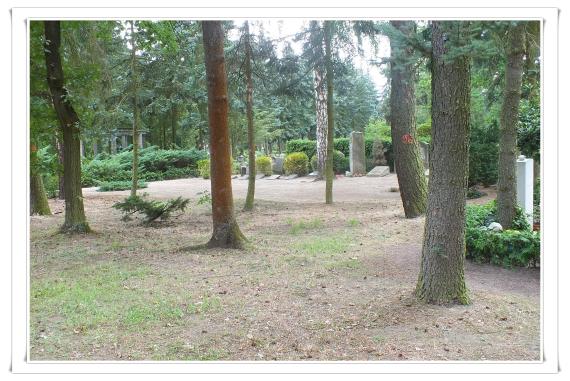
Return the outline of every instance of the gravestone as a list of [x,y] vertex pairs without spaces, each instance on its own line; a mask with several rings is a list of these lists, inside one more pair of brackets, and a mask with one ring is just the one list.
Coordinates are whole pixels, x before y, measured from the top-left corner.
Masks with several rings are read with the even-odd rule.
[[272,157],[272,169],[273,173],[282,174],[283,174],[283,166],[284,158],[279,156],[275,156],[277,157]]
[[364,136],[362,132],[353,131],[350,136],[349,157],[350,171],[353,176],[362,176],[366,174],[365,148],[364,141]]
[[117,147],[116,136],[112,135],[111,138],[111,154],[116,154],[117,152]]
[[369,172],[368,173],[366,176],[371,177],[382,177],[387,175],[390,173],[389,168],[389,166],[376,166]]
[[265,177],[265,175],[263,174],[258,174],[255,176],[256,180],[259,180]]
[[240,168],[240,175],[243,176],[247,175],[248,173],[248,167],[244,165],[243,164]]
[[296,174],[291,174],[291,175],[283,177],[280,178],[282,179],[289,180],[294,179],[298,177],[300,177]]
[[143,142],[144,144],[143,137],[143,133],[141,132],[139,132],[137,138],[138,147],[141,148],[143,148]]
[[264,178],[267,180],[273,180],[278,179],[282,176],[280,175],[272,175]]
[[533,226],[533,159],[527,159],[523,154],[518,157],[516,164],[517,166],[517,203],[523,210],[531,227]]
[[420,141],[419,143],[420,147],[420,153],[423,161],[424,167],[425,169],[429,169],[429,143],[424,142]]

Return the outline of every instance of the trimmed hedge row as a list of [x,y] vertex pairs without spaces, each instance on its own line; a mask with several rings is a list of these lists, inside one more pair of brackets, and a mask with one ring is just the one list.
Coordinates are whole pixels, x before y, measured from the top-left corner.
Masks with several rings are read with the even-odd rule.
[[[316,141],[304,139],[296,139],[294,140],[289,140],[286,144],[286,154],[290,154],[296,152],[304,152],[310,159],[316,154]],[[349,154],[350,138],[336,138],[334,141],[334,150],[342,152],[348,160]],[[385,156],[391,171],[394,171],[394,165],[392,151],[392,145],[391,140],[381,139],[383,146],[386,151]],[[365,141],[365,153],[367,165],[367,170],[372,169],[372,156],[374,139],[368,138]]]

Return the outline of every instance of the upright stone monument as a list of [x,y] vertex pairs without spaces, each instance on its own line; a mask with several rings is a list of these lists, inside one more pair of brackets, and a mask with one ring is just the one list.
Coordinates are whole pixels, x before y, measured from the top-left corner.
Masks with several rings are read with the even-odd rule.
[[117,144],[116,137],[117,136],[113,135],[111,137],[111,154],[116,154],[117,152]]
[[352,131],[350,137],[350,144],[349,157],[350,171],[353,176],[362,176],[366,175],[365,147],[364,142],[364,136],[362,132]]
[[420,141],[419,143],[420,147],[420,153],[423,161],[424,167],[425,170],[429,169],[429,143],[424,142]]
[[533,159],[528,159],[523,155],[519,155],[517,162],[517,202],[524,212],[531,227],[533,226],[533,174]]

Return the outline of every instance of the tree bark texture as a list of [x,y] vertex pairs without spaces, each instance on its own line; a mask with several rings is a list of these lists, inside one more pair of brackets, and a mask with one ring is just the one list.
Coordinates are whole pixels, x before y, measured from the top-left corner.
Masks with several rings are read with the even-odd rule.
[[171,148],[174,149],[176,148],[177,125],[178,123],[178,112],[176,104],[172,104],[171,109]]
[[325,168],[325,164],[327,153],[327,131],[328,127],[327,120],[327,96],[325,78],[323,71],[320,67],[315,67],[314,74],[315,99],[316,113],[316,145],[317,167],[317,171],[318,173],[316,179],[320,180],[324,179]]
[[519,105],[520,101],[525,47],[525,30],[524,23],[520,22],[515,26],[511,27],[508,31],[505,76],[505,83],[500,122],[500,146],[498,172],[497,197],[497,219],[504,229],[510,229],[516,214],[517,199],[516,188],[516,160],[517,138],[517,127],[519,115]]
[[57,148],[58,160],[59,167],[57,172],[58,178],[58,189],[59,187],[58,195],[58,199],[63,200],[65,199],[65,195],[64,178],[62,169],[64,164],[64,154],[63,145],[60,138],[56,134],[55,140],[55,144]]
[[[427,207],[427,184],[420,155],[416,132],[415,77],[415,63],[410,61],[410,57],[413,53],[413,48],[405,43],[402,38],[392,37],[390,41],[391,47],[391,89],[390,100],[391,132],[396,170],[402,202],[406,218],[414,218],[424,214]],[[412,37],[415,32],[415,23],[411,21],[391,21],[392,25],[407,37]]]
[[332,60],[332,21],[326,20],[324,23],[325,59],[326,71],[327,95],[327,151],[325,169],[326,175],[325,198],[326,204],[333,204],[333,181],[334,177],[333,162],[334,134],[334,111],[333,88],[333,80],[334,78]]
[[208,243],[208,247],[223,247],[242,248],[246,239],[241,232],[235,218],[234,211],[231,178],[231,168],[230,147],[228,123],[228,106],[227,83],[224,54],[224,36],[221,21],[202,21],[206,72],[208,87],[208,110],[210,137],[211,192],[212,198],[213,235]]
[[[456,53],[458,48],[465,45],[463,30],[466,26],[457,22],[434,21],[432,25],[432,142],[430,156],[430,176],[428,188],[428,206],[426,218],[420,272],[415,294],[419,299],[434,304],[453,303],[468,304],[469,299],[464,277],[465,239],[465,209],[468,174],[469,129],[470,109],[470,57]],[[452,50],[453,55],[448,54]]]
[[61,34],[59,21],[44,21],[45,33],[45,53],[47,72],[47,80],[63,138],[64,161],[63,165],[64,175],[65,210],[65,222],[61,228],[62,232],[89,232],[90,229],[85,216],[81,184],[81,171],[79,118],[69,101],[67,97],[68,93],[64,85],[64,75],[60,56]]
[[131,193],[130,191],[131,196],[136,196],[138,185],[138,152],[139,148],[138,141],[140,118],[140,112],[138,100],[138,77],[136,61],[136,38],[134,28],[134,20],[131,20],[131,37],[132,59],[132,68],[131,66],[132,76],[133,102],[133,145],[132,178]]
[[251,63],[251,48],[249,26],[248,20],[244,24],[245,30],[244,42],[245,50],[245,65],[246,87],[246,114],[247,118],[248,158],[249,172],[248,187],[244,210],[249,211],[253,209],[255,192],[256,170],[255,139],[255,133],[253,117],[253,87]]
[[37,150],[36,146],[32,144],[30,148],[30,215],[51,215],[51,213],[43,182],[41,175],[37,170],[38,163],[37,162]]

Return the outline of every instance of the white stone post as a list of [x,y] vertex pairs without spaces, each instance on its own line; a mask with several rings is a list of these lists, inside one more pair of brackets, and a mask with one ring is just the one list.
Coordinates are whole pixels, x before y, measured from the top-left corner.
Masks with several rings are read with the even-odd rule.
[[517,203],[523,210],[527,216],[527,219],[532,229],[533,221],[533,168],[533,159],[528,159],[523,155],[519,155],[517,162]]
[[116,137],[115,135],[111,135],[111,154],[116,154],[117,152],[117,146]]
[[137,139],[138,145],[139,148],[143,148],[143,134],[144,133],[140,132],[139,131]]
[[126,135],[122,135],[121,138],[121,145],[122,145],[121,149],[125,149],[127,147],[128,143],[127,137]]
[[85,156],[85,149],[83,140],[80,140],[80,154],[83,159]]

